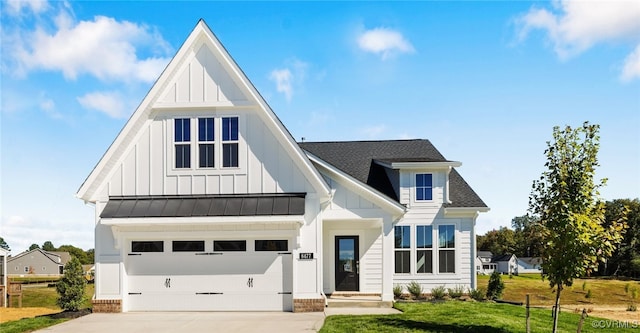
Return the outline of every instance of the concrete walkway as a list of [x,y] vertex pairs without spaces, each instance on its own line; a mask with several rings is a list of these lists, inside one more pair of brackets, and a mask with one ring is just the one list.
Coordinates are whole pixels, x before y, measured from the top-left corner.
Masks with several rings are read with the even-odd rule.
[[241,333],[264,332],[294,333],[301,332],[317,332],[323,325],[325,316],[340,314],[392,314],[401,312],[390,308],[327,308],[325,312],[303,313],[275,312],[136,312],[112,314],[92,314],[44,329],[36,332],[64,333],[71,332],[94,333],[123,333],[204,332],[237,332]]

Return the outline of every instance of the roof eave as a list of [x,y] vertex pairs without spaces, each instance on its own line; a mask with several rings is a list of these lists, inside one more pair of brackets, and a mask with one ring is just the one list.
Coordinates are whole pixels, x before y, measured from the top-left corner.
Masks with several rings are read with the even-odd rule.
[[432,162],[393,162],[389,163],[384,161],[374,160],[374,163],[378,164],[384,167],[391,169],[416,170],[433,169],[447,169],[453,167],[459,167],[463,164],[458,161]]

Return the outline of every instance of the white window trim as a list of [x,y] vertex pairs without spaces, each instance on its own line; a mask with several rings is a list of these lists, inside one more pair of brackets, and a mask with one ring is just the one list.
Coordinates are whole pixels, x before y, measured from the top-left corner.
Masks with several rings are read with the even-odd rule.
[[[436,186],[435,186],[437,178],[437,173],[431,172],[412,172],[411,175],[411,202],[416,205],[427,204],[431,204],[435,203],[435,192]],[[432,178],[432,188],[431,186],[432,194],[432,200],[417,200],[417,186],[416,177],[421,174],[430,174]]]
[[[434,224],[434,231],[438,228],[437,234],[437,238],[435,238],[437,244],[434,247],[436,251],[434,258],[435,273],[439,275],[446,275],[451,276],[458,275],[460,271],[460,261],[459,254],[460,250],[459,245],[460,240],[459,237],[459,227],[457,223],[440,223],[438,224]],[[454,248],[440,248],[439,237],[439,226],[453,226],[454,230]],[[439,254],[441,250],[448,251],[454,251],[454,272],[440,272]]]
[[[460,223],[453,221],[441,221],[443,222],[425,223],[414,223],[395,225],[399,227],[406,226],[410,226],[410,268],[409,273],[395,273],[395,252],[407,249],[398,249],[394,246],[393,277],[399,279],[405,279],[409,277],[419,279],[439,279],[439,276],[452,277],[456,277],[460,276],[461,269],[460,260],[460,236]],[[423,248],[417,248],[417,226],[432,226],[432,273],[417,273],[417,251]],[[454,251],[454,273],[439,272],[439,252],[441,249],[439,246],[439,226],[453,226],[454,230],[454,248],[448,248],[444,249]],[[395,238],[395,228],[394,230],[394,240]]]
[[[192,175],[209,175],[240,174],[246,173],[247,167],[247,144],[245,136],[246,134],[246,117],[236,112],[230,112],[226,110],[208,110],[210,111],[186,112],[165,112],[155,119],[163,121],[163,130],[165,134],[164,160],[166,173],[167,176]],[[175,119],[177,118],[190,118],[191,150],[191,168],[175,168]],[[222,147],[222,119],[228,117],[238,117],[238,140],[233,142],[238,142],[238,167],[222,167],[222,160],[223,156]],[[214,118],[214,149],[215,159],[213,168],[200,168],[199,163],[198,118]]]
[[[412,268],[412,273],[419,276],[432,276],[437,273],[435,265],[436,261],[435,258],[435,254],[436,248],[434,240],[436,240],[435,235],[436,237],[435,229],[433,224],[422,224],[418,223],[413,226],[415,230],[415,235],[413,244],[412,249],[415,253],[414,257],[416,262],[414,264]],[[417,271],[417,252],[420,250],[431,250],[432,262],[431,273],[423,273]],[[418,226],[431,226],[431,232],[432,248],[417,248],[417,232]]]
[[[413,226],[405,224],[403,225],[398,225],[394,226],[394,241],[393,252],[394,256],[393,265],[393,274],[397,276],[409,276],[414,275],[415,265],[411,263],[414,257],[415,259],[415,253],[413,253],[415,249],[414,242],[414,235]],[[409,227],[409,248],[395,248],[395,227]],[[399,273],[395,272],[395,265],[396,267],[395,258],[396,252],[409,252],[409,268],[410,268],[408,273]]]

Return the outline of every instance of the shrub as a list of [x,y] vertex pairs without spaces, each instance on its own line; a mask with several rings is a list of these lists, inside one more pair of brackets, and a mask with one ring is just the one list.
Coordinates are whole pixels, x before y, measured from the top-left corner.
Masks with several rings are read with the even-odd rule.
[[627,306],[627,311],[636,312],[637,310],[637,306],[634,304],[629,304],[628,308]]
[[457,285],[457,286],[453,288],[449,288],[447,291],[449,296],[452,298],[456,299],[461,297],[464,293],[464,287],[460,285]]
[[416,299],[418,299],[422,297],[423,292],[423,288],[419,283],[415,281],[411,281],[406,287],[408,292]]
[[431,290],[431,294],[435,300],[441,300],[445,298],[446,294],[446,290],[444,286],[440,286],[436,287]]
[[592,298],[592,294],[591,289],[588,289],[586,294],[585,297],[585,298],[589,299]]
[[77,311],[85,300],[85,290],[86,282],[80,261],[74,257],[64,266],[64,272],[63,276],[56,285],[56,290],[59,296],[56,303],[64,310],[71,311]]
[[626,295],[628,295],[630,290],[631,285],[630,283],[626,283],[624,289]]
[[638,298],[638,292],[637,287],[636,289],[635,287],[631,289],[631,298],[635,300],[636,299]]
[[401,294],[402,296],[403,289],[404,289],[402,285],[398,284],[395,284],[393,288],[393,293],[395,297],[396,298],[400,298]]
[[587,283],[585,280],[582,285],[582,291],[586,291],[587,287]]
[[498,299],[501,297],[504,290],[504,284],[501,277],[501,273],[494,271],[491,275],[488,283],[487,294],[486,293],[487,299],[493,300]]
[[485,300],[486,290],[483,288],[480,288],[476,289],[470,289],[469,292],[469,296],[473,299],[477,301],[483,301]]

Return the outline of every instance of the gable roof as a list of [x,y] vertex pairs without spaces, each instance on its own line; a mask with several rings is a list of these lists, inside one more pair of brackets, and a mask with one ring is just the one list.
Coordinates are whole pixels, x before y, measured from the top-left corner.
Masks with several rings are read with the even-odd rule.
[[[194,51],[201,47],[207,47],[210,52],[223,67],[229,77],[245,97],[246,101],[240,101],[240,106],[256,106],[261,112],[261,117],[268,128],[272,130],[276,138],[323,200],[330,198],[330,188],[296,143],[292,136],[257,90],[204,21],[200,19],[193,30],[162,73],[95,167],[77,191],[76,196],[86,202],[93,202],[97,201],[96,193],[116,170],[119,163],[123,159],[129,147],[137,136],[141,135],[144,124],[150,119],[155,107],[162,108],[162,103],[157,103],[164,93],[168,85],[175,79],[186,60],[194,56]],[[233,102],[227,102],[223,104],[215,104],[199,103],[195,106],[202,108],[206,107],[233,106]]]
[[493,256],[492,252],[488,251],[477,251],[477,257],[488,258],[492,258]]
[[17,255],[8,258],[8,262],[16,260],[24,256],[34,253],[38,253],[40,254],[54,263],[60,265],[65,265],[69,261],[71,257],[68,252],[53,252],[45,251],[39,248],[35,248],[35,249],[22,252]]
[[[388,177],[384,167],[377,162],[395,163],[400,162],[438,162],[451,163],[433,146],[429,140],[420,139],[412,140],[357,141],[317,142],[298,142],[300,146],[309,153],[323,160],[356,179],[372,187],[386,195],[393,200],[398,201],[397,195]],[[446,203],[444,207],[488,207],[484,203],[457,171],[453,167],[449,176],[449,186],[450,190],[449,197],[451,203]]]
[[497,255],[492,258],[491,262],[498,263],[496,262],[501,262],[510,261],[516,255],[512,254],[505,254],[501,255]]

